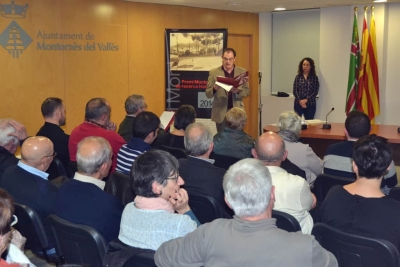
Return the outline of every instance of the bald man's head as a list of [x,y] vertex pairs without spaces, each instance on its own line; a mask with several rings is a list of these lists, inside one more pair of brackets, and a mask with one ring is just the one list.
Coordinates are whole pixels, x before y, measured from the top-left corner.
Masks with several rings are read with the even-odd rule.
[[49,138],[40,136],[30,137],[25,140],[21,148],[21,156],[23,163],[43,171],[46,171],[55,156],[53,144]]
[[263,161],[267,165],[276,166],[280,166],[281,162],[286,158],[286,151],[285,144],[283,140],[277,133],[273,132],[266,132],[258,138],[256,142],[255,149],[255,156],[253,153],[253,156]]

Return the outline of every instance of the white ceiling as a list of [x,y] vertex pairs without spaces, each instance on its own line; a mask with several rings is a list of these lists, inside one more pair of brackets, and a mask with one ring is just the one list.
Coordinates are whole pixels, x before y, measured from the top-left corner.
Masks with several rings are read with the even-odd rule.
[[[123,0],[125,1],[171,5],[186,6],[193,7],[214,9],[235,11],[244,12],[258,13],[272,11],[277,7],[284,7],[288,10],[294,10],[329,7],[359,5],[372,5],[372,0]],[[400,0],[390,0],[387,2],[400,2]]]

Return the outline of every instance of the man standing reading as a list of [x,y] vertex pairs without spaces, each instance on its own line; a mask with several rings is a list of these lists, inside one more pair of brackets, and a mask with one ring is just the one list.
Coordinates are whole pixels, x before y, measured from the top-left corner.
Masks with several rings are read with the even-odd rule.
[[206,96],[209,98],[215,97],[214,98],[212,109],[212,113],[211,117],[212,121],[216,122],[217,131],[222,132],[225,127],[225,115],[228,110],[234,107],[244,108],[242,97],[245,97],[249,95],[250,91],[248,82],[246,82],[242,85],[237,88],[233,88],[228,92],[219,86],[214,83],[217,81],[217,76],[222,76],[226,77],[233,78],[245,72],[245,69],[237,66],[235,66],[236,54],[235,50],[231,48],[226,48],[222,55],[222,66],[214,69],[210,69],[208,80],[206,92]]

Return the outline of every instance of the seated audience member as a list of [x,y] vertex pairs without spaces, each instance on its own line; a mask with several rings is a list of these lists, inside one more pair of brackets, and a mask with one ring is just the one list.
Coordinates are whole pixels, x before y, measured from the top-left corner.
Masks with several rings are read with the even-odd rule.
[[[25,255],[17,246],[12,243],[12,238],[14,232],[12,231],[11,227],[17,223],[17,217],[13,216],[14,212],[14,204],[12,199],[10,195],[4,190],[0,188],[0,255],[2,256],[0,259],[0,266],[7,266],[14,267],[27,266],[31,263]],[[7,250],[9,252],[4,252]]]
[[158,267],[177,266],[217,266],[221,267],[244,266],[272,266],[276,267],[299,266],[322,266],[326,267],[338,265],[334,256],[319,245],[313,236],[300,233],[289,233],[276,227],[276,219],[271,218],[275,195],[269,171],[258,159],[244,159],[232,165],[224,176],[223,187],[227,204],[233,208],[235,215],[233,219],[219,219],[201,226],[196,230],[183,237],[166,242],[160,246],[155,255],[155,262]]
[[199,223],[188,205],[188,195],[186,191],[180,187],[184,182],[178,171],[178,161],[171,155],[167,152],[159,150],[150,150],[138,157],[135,161],[132,168],[130,180],[131,186],[137,196],[132,203],[128,204],[123,211],[119,236],[119,240],[125,244],[134,247],[155,250],[164,242],[177,237],[183,236],[195,229]]
[[76,224],[86,225],[95,228],[106,239],[107,243],[118,237],[123,205],[116,197],[103,191],[105,183],[102,179],[108,175],[112,161],[112,152],[111,147],[107,141],[101,137],[87,137],[79,143],[76,157],[78,170],[75,174],[74,178],[63,184],[59,189],[56,201],[56,213],[59,217]]
[[129,141],[132,137],[132,126],[136,116],[141,112],[146,110],[148,106],[147,105],[143,96],[141,95],[137,95],[133,94],[126,99],[125,104],[126,115],[124,119],[120,124],[118,130],[118,134],[120,134],[126,142],[130,142]]
[[117,158],[117,166],[116,171],[125,174],[129,174],[133,163],[137,157],[141,154],[145,153],[147,150],[151,149],[151,145],[157,137],[158,132],[160,123],[158,116],[151,112],[143,111],[136,117],[134,121],[132,126],[132,130],[133,136],[128,143],[122,146],[118,153]]
[[[59,98],[54,97],[50,97],[45,100],[42,104],[41,111],[45,121],[44,125],[40,128],[36,135],[39,136],[44,136],[50,139],[54,146],[54,150],[57,154],[56,158],[58,158],[63,165],[65,170],[68,170],[69,154],[68,145],[69,139],[69,135],[65,134],[60,126],[64,126],[66,122],[66,109],[63,101]],[[47,171],[49,174],[49,179],[54,179],[60,175],[56,164],[53,161],[52,163]]]
[[288,159],[293,163],[305,171],[306,173],[307,183],[312,184],[315,180],[317,175],[322,173],[322,163],[321,159],[317,156],[309,146],[309,145],[298,142],[300,136],[301,128],[301,118],[293,111],[287,111],[280,114],[278,121],[278,134],[284,139],[286,148],[288,151]]
[[247,116],[244,110],[238,107],[234,107],[227,112],[225,118],[225,127],[223,131],[218,133],[214,136],[214,147],[213,152],[220,155],[223,155],[241,159],[246,158],[251,158],[252,156],[251,151],[254,146],[255,140],[250,136],[246,134],[243,130],[246,124],[247,120]]
[[166,133],[160,134],[154,143],[152,147],[158,148],[162,146],[162,145],[181,149],[185,150],[184,140],[184,136],[186,128],[191,124],[195,122],[196,112],[192,105],[183,105],[175,112],[174,121],[174,129],[170,133]]
[[[370,120],[368,116],[362,112],[358,111],[351,111],[348,115],[345,122],[345,134],[348,140],[334,144],[328,147],[324,157],[323,170],[325,174],[342,177],[346,177],[356,179],[356,175],[353,170],[352,165],[352,150],[354,142],[358,140],[361,137],[369,134],[371,127]],[[395,166],[393,160],[391,162],[389,171],[384,176],[382,180],[381,189],[385,194],[388,194],[391,188],[397,185],[397,178]]]
[[221,207],[227,210],[231,210],[225,204],[222,185],[223,177],[226,171],[224,169],[213,166],[214,160],[210,159],[209,157],[213,149],[213,137],[211,131],[204,125],[200,123],[192,123],[186,130],[184,138],[185,146],[189,156],[189,158],[179,159],[179,173],[185,180],[185,188],[188,192],[190,197],[191,193],[205,194],[213,197],[220,203]]
[[362,137],[354,142],[352,154],[352,166],[357,178],[355,182],[344,186],[335,186],[330,189],[321,207],[321,221],[335,227],[345,232],[375,238],[385,239],[391,242],[400,250],[400,202],[392,199],[381,192],[380,187],[383,175],[389,170],[392,159],[391,149],[389,144],[386,139],[373,134]]
[[[48,174],[45,172],[54,158],[55,154],[52,142],[47,137],[36,137],[30,137],[25,140],[21,148],[21,159],[17,165],[9,167],[4,173],[0,183],[0,187],[7,191],[13,198],[15,202],[28,206],[37,212],[41,218],[45,228],[46,233],[51,242],[52,235],[46,220],[49,214],[54,213],[55,209],[55,201],[58,189],[47,180]],[[47,254],[55,254],[52,243]]]
[[17,165],[19,160],[14,154],[22,141],[28,137],[25,127],[20,123],[14,120],[10,119],[0,119],[0,180],[5,170],[9,167]]
[[93,98],[86,103],[85,114],[85,121],[81,124],[74,128],[71,134],[69,141],[69,147],[70,159],[72,162],[76,162],[76,158],[77,146],[80,141],[85,138],[89,136],[97,136],[105,138],[110,144],[113,152],[113,161],[111,171],[114,172],[117,164],[117,156],[118,152],[122,145],[126,143],[120,135],[115,132],[116,128],[114,123],[110,122],[111,108],[108,103],[104,98]]
[[298,220],[304,234],[311,234],[313,226],[313,220],[308,211],[316,205],[316,199],[311,192],[307,181],[301,177],[290,174],[282,168],[280,166],[282,161],[286,158],[288,153],[285,147],[285,143],[281,137],[277,134],[272,132],[267,132],[259,137],[253,150],[253,154],[254,158],[261,160],[268,169],[271,175],[272,183],[275,188],[275,202],[274,209],[280,211],[290,214]]

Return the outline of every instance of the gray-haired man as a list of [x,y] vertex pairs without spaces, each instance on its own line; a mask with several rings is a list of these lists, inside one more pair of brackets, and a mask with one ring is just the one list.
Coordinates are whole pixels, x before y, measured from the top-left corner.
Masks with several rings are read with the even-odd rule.
[[254,159],[244,159],[231,166],[224,178],[223,185],[227,204],[233,208],[235,215],[233,219],[219,219],[207,224],[202,225],[193,232],[183,237],[166,242],[160,246],[155,255],[156,265],[160,267],[167,266],[258,266],[322,266],[327,267],[339,265],[331,253],[322,248],[313,236],[299,233],[291,233],[278,229],[275,224],[276,220],[271,217],[275,196],[270,174],[261,161]]

